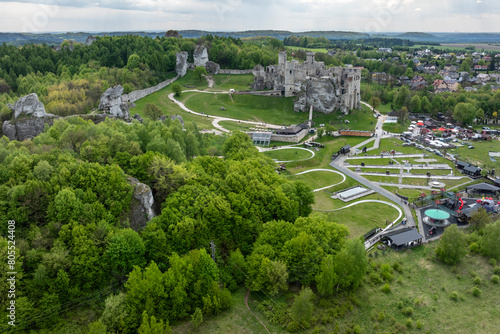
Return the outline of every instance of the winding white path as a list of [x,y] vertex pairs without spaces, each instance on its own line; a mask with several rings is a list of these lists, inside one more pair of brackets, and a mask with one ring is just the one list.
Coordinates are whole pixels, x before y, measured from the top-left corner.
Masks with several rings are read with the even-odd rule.
[[[275,151],[287,149],[295,149],[304,150],[309,152],[313,155],[311,157],[304,159],[297,160],[283,161],[276,161],[276,163],[280,163],[297,162],[304,161],[312,159],[315,155],[315,152],[309,149],[300,147],[282,147],[280,148],[276,148],[269,151]],[[300,174],[295,174],[298,175]]]
[[[174,97],[174,92],[168,95],[169,99],[175,103],[182,109],[187,112],[193,114],[200,116],[211,118],[213,119],[212,123],[214,127],[221,131],[226,133],[231,132],[223,127],[218,123],[221,121],[230,121],[242,123],[262,126],[267,128],[278,129],[282,128],[282,126],[265,123],[252,121],[247,121],[225,117],[215,116],[197,112],[192,110],[188,108],[181,102]],[[194,92],[210,94],[229,94],[229,92],[215,92],[196,90],[186,90],[182,92]]]
[[403,213],[401,209],[396,205],[392,203],[386,201],[376,200],[362,200],[350,204],[338,209],[332,210],[316,210],[314,211],[328,212],[332,212],[341,210],[357,205],[364,203],[371,202],[385,204],[390,206],[394,208],[399,212],[399,216],[394,220],[392,224],[393,224],[398,221],[403,215]]
[[331,185],[317,189],[313,190],[313,192],[316,192],[330,188],[338,185],[341,184],[346,181],[346,176],[342,173],[335,170],[325,169],[312,169],[310,170],[305,171],[289,176],[296,176],[306,174],[312,172],[319,171],[323,171],[335,173],[341,175],[343,178],[344,179],[340,182],[333,185]]

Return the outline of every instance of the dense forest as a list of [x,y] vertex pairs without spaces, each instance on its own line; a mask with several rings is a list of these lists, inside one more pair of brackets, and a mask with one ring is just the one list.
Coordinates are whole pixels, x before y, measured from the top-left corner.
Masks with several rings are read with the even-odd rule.
[[251,69],[257,64],[266,66],[277,62],[277,50],[283,48],[283,44],[275,39],[254,40],[244,43],[239,39],[208,35],[198,39],[189,39],[169,37],[154,38],[126,35],[117,37],[99,37],[89,46],[69,41],[62,43],[60,52],[47,45],[27,45],[20,47],[3,44],[0,48],[0,116],[1,121],[10,119],[10,111],[6,104],[15,102],[19,97],[32,93],[36,93],[48,112],[62,116],[87,113],[96,108],[100,97],[107,88],[119,84],[124,87],[124,93],[151,86],[175,75],[176,52],[187,51],[192,63],[194,50],[197,44],[205,44],[209,49],[209,57],[223,68],[242,69]]
[[[347,290],[358,286],[366,268],[366,256],[361,241],[347,241],[347,228],[310,215],[313,196],[309,187],[300,182],[290,182],[276,173],[273,161],[260,155],[244,133],[236,133],[227,138],[199,134],[194,124],[187,123],[183,132],[179,121],[135,123],[131,125],[111,120],[98,124],[77,119],[57,120],[51,128],[31,141],[11,142],[3,137],[0,149],[0,215],[3,220],[15,220],[16,267],[19,278],[16,309],[16,332],[39,330],[52,333],[63,330],[70,310],[92,307],[98,316],[90,326],[91,333],[134,333],[141,326],[150,326],[154,319],[164,327],[199,312],[207,316],[219,313],[231,305],[231,291],[243,283],[254,291],[263,291],[275,295],[292,284],[315,285],[326,294],[333,294],[333,288]],[[129,181],[130,175],[149,185],[153,191],[158,215],[145,226],[132,229],[126,215],[131,205],[132,187]],[[7,244],[7,225],[2,225],[1,245]],[[208,250],[211,242],[217,247],[216,257],[212,260]],[[344,265],[353,256],[360,259],[354,267]],[[2,276],[7,272],[5,261],[2,265]],[[336,278],[325,272],[331,270],[337,273]],[[329,267],[328,262],[335,261],[335,266]],[[223,154],[223,159],[212,156]],[[3,295],[2,305],[8,300]]]

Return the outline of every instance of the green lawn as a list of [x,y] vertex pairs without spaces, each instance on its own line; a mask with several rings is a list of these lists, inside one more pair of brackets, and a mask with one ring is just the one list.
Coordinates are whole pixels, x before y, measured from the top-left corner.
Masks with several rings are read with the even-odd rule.
[[[349,159],[345,161],[349,163],[349,164],[354,165],[359,165],[363,162],[367,165],[388,165],[391,160],[392,162],[392,159],[388,158],[381,158],[369,159],[357,158],[355,159]],[[367,154],[371,155],[369,151]]]
[[386,115],[390,113],[392,110],[390,102],[389,104],[382,104],[378,107],[376,109],[382,114]]
[[[336,222],[345,225],[349,230],[351,238],[356,238],[363,235],[372,229],[378,227],[385,227],[387,219],[388,220],[392,221],[400,215],[397,210],[385,204],[371,202],[373,203],[362,203],[342,210],[330,212],[320,212],[327,220]],[[375,199],[381,197],[375,194],[358,199],[360,200]],[[358,200],[348,203],[343,203],[343,206],[356,202]],[[386,200],[383,196],[380,200]]]
[[292,161],[303,160],[308,159],[312,157],[312,153],[311,152],[300,149],[293,149],[289,148],[291,149],[285,149],[275,150],[263,152],[264,155],[273,159],[275,159],[279,161]]
[[232,121],[222,121],[218,123],[220,125],[226,129],[230,131],[241,131],[246,132],[244,131],[249,131],[254,128],[254,125],[242,123],[240,123]]
[[286,46],[286,49],[293,50],[304,50],[308,52],[321,52],[325,53],[329,51],[328,50],[324,48],[307,48],[296,46]]
[[[244,302],[246,289],[242,287],[232,294],[232,305],[230,309],[216,316],[211,317],[203,314],[203,323],[198,329],[194,329],[189,321],[183,322],[177,325],[171,326],[173,334],[196,333],[205,333],[214,334],[218,333],[239,334],[239,333],[246,334],[263,333],[265,330],[261,323],[258,321],[246,307]],[[253,302],[255,300],[261,302],[265,296],[262,296],[252,293],[249,298],[249,304],[253,312],[257,314],[259,317],[273,333],[287,333],[280,326],[274,325],[268,321],[265,317],[255,306]]]
[[227,94],[213,94],[190,92],[181,94],[180,100],[190,109],[194,111],[206,114],[237,119],[254,121],[282,125],[298,124],[306,121],[308,117],[307,113],[296,113],[293,109],[293,101],[295,98],[256,96],[252,95],[233,95],[232,98]]
[[333,138],[330,136],[325,136],[317,140],[319,142],[325,145],[326,147],[317,152],[314,158],[304,161],[288,163],[286,165],[287,167],[292,173],[296,173],[313,168],[330,168],[329,163],[331,162],[331,158],[332,154],[338,152],[340,148],[347,144],[353,146],[354,146],[366,140],[366,138],[360,137],[341,137]]
[[[492,283],[490,279],[494,268],[487,259],[479,255],[469,254],[457,265],[451,266],[443,264],[435,259],[436,242],[401,252],[372,250],[369,254],[369,272],[380,273],[381,264],[388,264],[393,268],[397,262],[400,269],[392,271],[392,277],[387,283],[390,287],[390,293],[381,292],[382,286],[387,282],[375,282],[367,274],[360,288],[347,295],[339,293],[329,298],[322,298],[317,295],[314,302],[315,308],[310,328],[299,333],[430,333],[434,334],[449,333],[459,334],[480,333],[488,334],[497,333],[500,326],[500,309],[496,306],[500,297],[500,285]],[[188,322],[172,326],[173,333],[206,333],[210,334],[227,333],[266,333],[259,322],[249,313],[244,304],[244,288],[233,294],[232,308],[215,317],[204,316],[204,322],[198,330],[193,330]],[[261,318],[272,333],[288,333],[285,328],[273,324],[269,318],[265,318],[258,310],[257,304],[264,300],[269,301],[271,297],[263,295],[251,294],[249,305]],[[294,287],[289,291],[272,298],[272,303],[283,302],[290,307],[299,288]],[[367,228],[371,226],[385,225],[384,217],[379,217],[380,222],[365,222]],[[482,291],[479,297],[474,297],[470,291],[476,286]],[[350,220],[349,216],[331,217],[341,221]],[[473,281],[476,276],[481,279],[481,284],[475,285]],[[450,298],[455,291],[459,295],[457,300]],[[355,325],[359,327],[356,332],[352,329]]]
[[236,91],[245,90],[249,90],[254,78],[253,74],[234,75],[230,74],[218,74],[213,76],[216,85],[210,90],[216,90],[214,91],[220,90],[227,91],[230,89],[235,89]]
[[408,120],[403,123],[403,125],[400,123],[384,123],[383,126],[383,130],[384,130],[391,133],[402,133],[407,131],[408,127],[411,123],[412,122]]
[[471,142],[468,144],[474,146],[474,149],[470,149],[466,146],[460,147],[456,149],[450,150],[449,149],[449,153],[454,154],[460,154],[459,160],[463,160],[488,170],[493,169],[500,169],[500,158],[494,159],[498,161],[494,162],[488,157],[488,151],[500,152],[500,141],[496,140],[491,141],[493,142],[487,142],[483,141],[479,142]]
[[[337,184],[343,180],[342,176],[336,173],[324,171],[316,171],[300,175],[292,175],[287,177],[291,181],[301,181],[305,183],[310,186],[313,190],[317,189],[331,185]],[[345,187],[344,183],[340,184]],[[330,191],[330,189],[327,190]]]
[[[183,110],[174,103],[168,99],[168,95],[172,92],[171,88],[172,84],[159,91],[145,97],[135,102],[136,106],[135,108],[130,109],[130,115],[139,114],[144,120],[146,118],[143,112],[147,103],[151,103],[158,106],[163,111],[165,115],[181,115],[185,122],[190,121],[196,123],[200,129],[213,129],[212,120],[206,117],[199,116],[188,113]],[[186,85],[190,86],[194,86],[198,89],[202,89],[207,88],[206,81],[199,82],[193,75],[193,71],[188,71],[184,77],[178,79],[176,82],[182,86]]]

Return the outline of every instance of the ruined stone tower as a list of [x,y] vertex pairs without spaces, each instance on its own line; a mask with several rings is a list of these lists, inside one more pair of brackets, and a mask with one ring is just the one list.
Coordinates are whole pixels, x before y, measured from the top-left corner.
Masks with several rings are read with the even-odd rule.
[[295,111],[308,111],[311,105],[315,111],[330,113],[339,109],[345,113],[352,109],[360,109],[360,94],[361,68],[333,67],[327,68],[324,63],[315,61],[315,53],[307,52],[305,61],[301,63],[297,60],[287,61],[287,55],[285,51],[279,53],[278,60],[278,65],[272,65],[265,67],[256,67],[253,72],[255,78],[251,88],[258,90],[270,89],[280,92],[284,97],[298,96],[294,107]]

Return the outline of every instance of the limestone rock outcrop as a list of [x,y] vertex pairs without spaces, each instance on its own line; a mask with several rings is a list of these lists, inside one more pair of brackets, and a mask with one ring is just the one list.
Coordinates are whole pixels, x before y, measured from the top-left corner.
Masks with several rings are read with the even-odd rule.
[[182,77],[186,74],[188,66],[187,60],[188,58],[188,53],[185,51],[184,51],[176,54],[176,73]]
[[205,66],[205,64],[209,61],[207,48],[203,45],[197,45],[194,51],[193,57],[195,66]]
[[11,140],[16,140],[21,141],[35,137],[44,131],[45,124],[52,125],[54,118],[49,116],[42,117],[37,117],[18,119],[20,120],[5,121],[2,125],[2,131],[3,135],[7,136]]
[[14,105],[13,108],[14,114],[14,118],[17,118],[22,115],[31,115],[35,117],[43,117],[47,115],[45,108],[42,102],[40,102],[36,93],[33,93],[20,98]]
[[165,115],[161,116],[157,119],[163,122],[168,118],[175,121],[176,119],[180,121],[181,124],[184,128],[184,122],[182,116],[178,115],[172,115],[168,116]]
[[127,102],[122,102],[123,87],[121,85],[117,85],[106,90],[101,97],[100,102],[98,109],[104,111],[108,114],[118,118],[126,119],[130,118],[128,106]]
[[165,37],[168,38],[168,37],[179,38],[181,37],[178,31],[174,30],[169,30],[165,33]]
[[91,35],[89,35],[86,40],[85,45],[89,46],[90,45],[96,40],[96,37],[95,37]]
[[207,71],[207,73],[215,75],[219,73],[220,69],[220,65],[216,63],[211,61],[207,61],[205,64],[205,67]]
[[138,120],[141,124],[143,123],[143,119],[140,115],[136,113],[133,117],[133,119],[134,119]]
[[133,186],[134,190],[132,198],[132,202],[129,210],[126,216],[129,220],[130,226],[133,230],[137,231],[140,230],[146,226],[147,222],[151,220],[155,215],[153,207],[154,203],[154,199],[152,191],[150,187],[136,179],[130,176],[128,179],[129,184]]
[[294,110],[297,112],[305,112],[309,110],[311,105],[315,111],[326,113],[330,113],[340,108],[340,99],[336,93],[334,84],[331,79],[323,78],[322,79],[306,80],[303,84],[294,105]]

